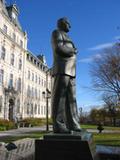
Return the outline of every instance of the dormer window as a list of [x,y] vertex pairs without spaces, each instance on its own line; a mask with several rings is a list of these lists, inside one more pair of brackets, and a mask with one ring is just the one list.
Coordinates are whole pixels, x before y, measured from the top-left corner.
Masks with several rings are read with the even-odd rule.
[[33,62],[33,57],[31,56],[30,60],[31,58],[31,62]]
[[29,54],[27,54],[27,58],[29,61]]
[[34,58],[34,63],[36,66],[36,60]]

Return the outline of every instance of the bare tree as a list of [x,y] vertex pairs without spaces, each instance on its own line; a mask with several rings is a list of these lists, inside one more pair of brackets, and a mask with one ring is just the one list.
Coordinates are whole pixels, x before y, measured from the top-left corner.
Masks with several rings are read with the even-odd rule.
[[109,94],[104,94],[102,98],[105,104],[105,106],[108,111],[108,115],[111,121],[111,125],[112,123],[115,127],[116,125],[117,111],[117,110],[119,106],[118,105],[118,101],[117,97],[112,95],[112,96]]
[[99,58],[94,59],[94,61],[93,65],[91,69],[91,74],[93,79],[92,82],[93,86],[92,84],[93,89],[97,91],[101,91],[102,94],[108,94],[108,93],[112,95],[112,96],[116,96],[118,101],[120,102],[120,44],[118,43],[117,43],[111,48],[103,50],[103,52],[101,58],[97,59]]

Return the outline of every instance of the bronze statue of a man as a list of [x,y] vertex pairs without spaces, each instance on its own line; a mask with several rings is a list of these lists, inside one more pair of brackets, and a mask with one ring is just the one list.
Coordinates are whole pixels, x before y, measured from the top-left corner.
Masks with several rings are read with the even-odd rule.
[[53,73],[54,81],[52,93],[52,107],[53,125],[53,129],[54,133],[71,133],[71,131],[76,131],[80,132],[81,130],[79,123],[79,119],[77,109],[76,97],[75,92],[75,87],[76,67],[76,58],[77,50],[74,44],[67,34],[67,31],[68,33],[71,26],[67,18],[63,17],[58,20],[57,25],[57,29],[52,32],[52,44],[54,60],[53,65]]

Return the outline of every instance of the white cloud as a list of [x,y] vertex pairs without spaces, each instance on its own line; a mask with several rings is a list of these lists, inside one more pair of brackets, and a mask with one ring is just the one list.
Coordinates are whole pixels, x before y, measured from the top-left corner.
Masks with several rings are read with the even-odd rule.
[[116,40],[120,40],[120,36],[115,36],[114,39]]
[[107,48],[112,47],[114,43],[110,42],[112,43],[108,43],[100,44],[91,48],[88,49],[90,50],[99,50]]
[[95,59],[100,59],[102,56],[100,54],[96,54],[90,57],[84,58],[79,60],[78,62],[83,63],[90,63]]
[[102,58],[102,55],[100,54],[96,54],[93,56],[93,60],[94,58],[98,59]]
[[87,63],[91,62],[93,60],[92,57],[88,57],[90,58],[84,58],[79,60],[78,62]]

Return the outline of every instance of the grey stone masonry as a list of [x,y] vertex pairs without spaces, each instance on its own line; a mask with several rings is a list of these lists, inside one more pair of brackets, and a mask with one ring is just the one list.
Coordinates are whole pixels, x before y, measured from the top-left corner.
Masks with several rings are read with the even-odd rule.
[[1,144],[0,149],[0,160],[34,160],[35,147],[35,143],[34,139],[33,139],[28,138],[24,139],[13,142],[16,147],[16,149],[11,150],[7,151],[9,150],[5,147],[8,145],[4,144]]

